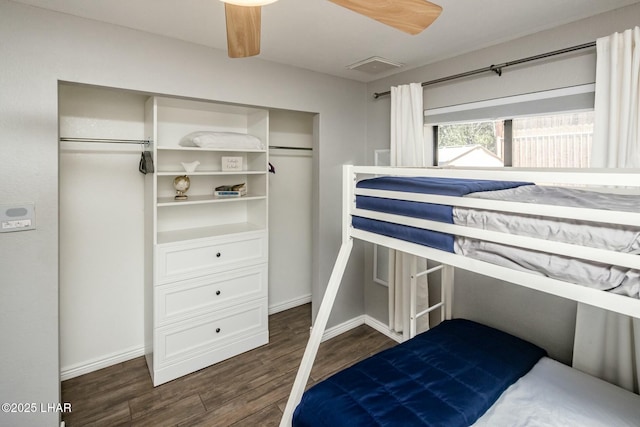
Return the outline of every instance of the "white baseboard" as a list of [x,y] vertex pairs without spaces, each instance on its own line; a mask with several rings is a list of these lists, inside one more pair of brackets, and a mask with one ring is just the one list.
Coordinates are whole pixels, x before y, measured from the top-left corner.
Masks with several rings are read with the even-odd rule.
[[101,369],[110,366],[130,360],[144,355],[145,351],[144,347],[137,347],[137,346],[121,352],[118,352],[83,363],[68,367],[61,368],[60,379],[63,381]]
[[367,315],[362,315],[342,323],[326,330],[323,335],[322,340],[323,342],[364,324],[371,327],[377,331],[397,342],[402,342],[403,338],[402,335],[390,330],[387,325]]
[[269,315],[281,312],[311,302],[311,293],[294,299],[276,304],[269,306],[268,311]]
[[347,321],[328,329],[326,329],[322,337],[322,342],[335,337],[344,333],[361,325],[365,324],[365,317],[366,316],[362,315]]
[[369,326],[390,338],[399,343],[403,341],[403,335],[391,330],[387,325],[380,321],[369,316],[365,316],[365,324]]
[[[144,347],[140,347],[136,346],[122,352],[117,352],[82,363],[61,368],[60,377],[61,381],[67,380],[110,366],[130,360],[145,355]],[[276,313],[305,304],[311,302],[311,294],[310,294],[269,307],[268,311],[269,315]]]
[[[130,360],[145,355],[144,347],[135,347],[123,352],[119,352],[84,363],[69,367],[62,368],[60,373],[61,381],[67,380],[82,375],[110,366]],[[387,336],[397,342],[402,342],[402,335],[390,330],[387,325],[367,315],[361,315],[326,330],[323,335],[322,340],[323,342],[364,324]],[[269,308],[269,314],[275,313],[307,303],[311,301],[311,295],[299,298]]]

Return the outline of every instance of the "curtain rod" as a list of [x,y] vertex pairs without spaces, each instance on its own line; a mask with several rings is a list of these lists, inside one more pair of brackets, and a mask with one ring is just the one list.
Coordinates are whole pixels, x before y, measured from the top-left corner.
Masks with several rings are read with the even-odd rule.
[[89,138],[79,138],[61,137],[59,141],[70,142],[74,142],[97,143],[110,143],[133,144],[143,144],[147,147],[150,143],[150,140],[140,140],[118,139],[111,139]]
[[[533,56],[486,67],[470,71],[433,80],[421,83],[422,87],[453,80],[470,76],[490,71],[495,72],[498,76],[502,76],[502,69],[511,66],[546,58],[558,55],[589,48],[597,46],[595,41],[593,42],[587,43],[566,48]],[[376,99],[382,96],[389,95],[391,91],[375,93],[372,95]]]

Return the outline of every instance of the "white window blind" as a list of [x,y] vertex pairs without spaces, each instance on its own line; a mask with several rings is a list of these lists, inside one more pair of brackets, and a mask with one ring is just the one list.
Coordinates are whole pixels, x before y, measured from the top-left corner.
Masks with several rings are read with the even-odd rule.
[[476,102],[425,110],[425,125],[437,125],[450,123],[489,120],[556,113],[568,111],[577,111],[592,110],[594,106],[595,88],[594,83],[564,88],[486,100]]

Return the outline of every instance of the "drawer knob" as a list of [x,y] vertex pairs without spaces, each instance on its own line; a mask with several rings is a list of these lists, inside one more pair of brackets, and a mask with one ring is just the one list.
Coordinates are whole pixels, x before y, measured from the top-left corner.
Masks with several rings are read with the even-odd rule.
[[217,254],[216,252],[216,257],[219,258],[221,257],[221,253],[219,251]]
[[216,292],[216,295],[220,295],[221,293],[220,289],[219,291],[218,289]]
[[220,328],[216,328],[216,333],[220,333],[221,329]]

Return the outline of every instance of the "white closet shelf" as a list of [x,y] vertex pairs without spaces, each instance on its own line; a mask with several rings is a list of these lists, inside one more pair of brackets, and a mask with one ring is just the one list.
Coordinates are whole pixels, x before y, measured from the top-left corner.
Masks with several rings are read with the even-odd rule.
[[246,196],[236,197],[217,197],[210,195],[206,195],[202,196],[198,195],[189,195],[187,200],[176,200],[172,197],[159,197],[157,201],[157,207],[178,206],[214,203],[233,203],[254,200],[259,200],[266,199],[266,195],[257,195],[247,194]]
[[158,232],[157,237],[157,244],[163,244],[179,242],[187,240],[192,240],[215,237],[247,232],[252,232],[265,230],[265,227],[252,223],[247,222],[243,223],[238,223],[214,226],[194,228]]
[[263,170],[259,171],[253,170],[231,171],[199,171],[188,173],[184,171],[177,170],[175,171],[161,171],[157,172],[157,176],[175,176],[179,175],[200,176],[214,176],[237,175],[264,175],[269,172]]
[[157,149],[159,151],[180,151],[203,152],[223,152],[246,153],[265,153],[268,151],[265,149],[254,149],[234,148],[230,148],[226,149],[222,148],[208,148],[192,147],[162,146],[158,146]]

